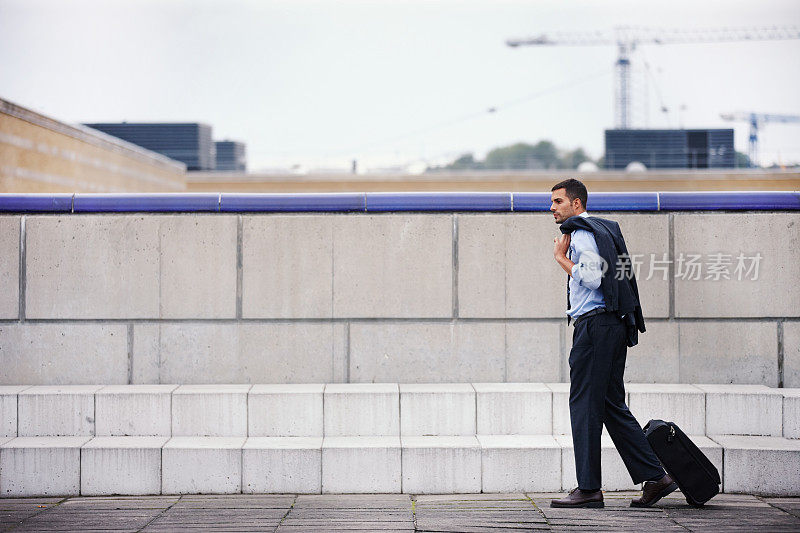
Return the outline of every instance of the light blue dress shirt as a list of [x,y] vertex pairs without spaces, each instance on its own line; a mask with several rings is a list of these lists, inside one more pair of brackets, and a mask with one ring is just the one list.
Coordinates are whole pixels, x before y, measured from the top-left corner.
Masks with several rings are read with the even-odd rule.
[[[605,263],[600,255],[593,233],[578,228],[571,233],[571,239],[568,251],[568,256],[575,264],[571,271],[569,283],[570,295],[570,308],[566,313],[574,319],[593,309],[606,306],[600,287]],[[586,217],[590,216],[586,211],[577,216]]]

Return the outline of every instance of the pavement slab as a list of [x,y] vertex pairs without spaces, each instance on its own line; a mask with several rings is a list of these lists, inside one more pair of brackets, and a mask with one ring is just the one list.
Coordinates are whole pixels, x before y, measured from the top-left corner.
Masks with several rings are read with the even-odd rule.
[[640,494],[635,492],[605,492],[605,509],[558,509],[549,507],[551,499],[562,497],[562,493],[462,494],[416,495],[402,494],[334,494],[300,495],[289,494],[81,497],[59,498],[0,498],[0,531],[32,533],[42,531],[108,531],[113,532],[142,531],[159,533],[189,531],[204,533],[243,532],[323,533],[376,531],[450,533],[500,533],[550,531],[658,531],[741,532],[762,531],[779,532],[800,531],[800,497],[767,498],[744,494],[720,494],[701,508],[691,508],[677,490],[650,509],[629,508],[630,500]]

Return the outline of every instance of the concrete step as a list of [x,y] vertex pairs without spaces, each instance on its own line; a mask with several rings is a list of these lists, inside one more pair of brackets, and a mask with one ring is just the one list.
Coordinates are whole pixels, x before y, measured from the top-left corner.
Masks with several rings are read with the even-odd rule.
[[[0,439],[0,492],[4,497],[221,493],[403,493],[422,494],[455,493],[541,492],[567,490],[576,485],[571,437],[564,435],[482,435],[474,436],[401,436],[265,437],[171,437],[79,436],[21,437]],[[724,491],[797,496],[800,492],[800,440],[781,437],[720,435],[690,437],[720,470]],[[602,438],[603,489],[607,490],[636,490],[609,438]]]
[[[567,435],[571,433],[568,403],[569,383],[495,383],[417,384],[372,383],[366,384],[228,385],[138,385],[0,386],[0,437],[32,436],[137,436],[280,437],[369,436],[465,436],[495,434],[516,434]],[[800,389],[778,389],[757,385],[713,385],[627,384],[627,400],[631,410],[642,425],[652,418],[675,421],[688,434],[704,435],[725,434],[800,437]]]
[[[546,491],[572,488],[575,478],[568,403],[568,383],[480,383],[426,384],[369,383],[365,384],[229,385],[138,385],[0,386],[0,489],[4,496],[91,494],[155,494],[267,492],[310,493],[407,492],[414,493]],[[677,422],[721,470],[726,490],[776,494],[800,494],[800,389],[776,389],[755,385],[712,385],[628,384],[627,402],[641,424],[655,417]],[[607,434],[603,436],[604,489],[621,490],[634,488]]]

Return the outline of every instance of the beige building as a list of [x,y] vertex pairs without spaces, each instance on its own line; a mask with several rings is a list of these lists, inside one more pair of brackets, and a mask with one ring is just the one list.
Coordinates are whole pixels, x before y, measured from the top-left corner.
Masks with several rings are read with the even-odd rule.
[[184,164],[127,142],[86,127],[66,124],[0,98],[0,192],[32,193],[38,192],[181,192],[186,190]]
[[520,192],[547,191],[555,183],[569,177],[580,177],[591,191],[668,191],[735,190],[800,190],[800,170],[733,169],[707,170],[656,170],[634,173],[619,171],[600,171],[581,173],[574,170],[514,171],[498,171],[413,174],[346,174],[342,173],[320,174],[288,174],[201,172],[187,172],[187,190],[193,192],[373,192],[400,191],[516,191]]

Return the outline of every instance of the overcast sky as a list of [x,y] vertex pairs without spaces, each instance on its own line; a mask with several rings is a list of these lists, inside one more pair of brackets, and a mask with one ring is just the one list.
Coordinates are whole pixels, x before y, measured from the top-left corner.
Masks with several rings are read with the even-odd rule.
[[[354,157],[362,169],[401,164],[438,164],[470,151],[480,158],[492,147],[548,139],[565,148],[584,147],[594,158],[603,154],[603,129],[613,127],[614,46],[507,48],[504,40],[554,31],[594,32],[624,25],[677,28],[800,26],[800,2],[794,0],[654,1],[568,0],[404,1],[131,0],[0,0],[0,97],[68,122],[143,121],[184,121],[209,123],[216,137],[246,141],[250,169],[285,167],[347,167]],[[632,60],[648,83],[634,94],[640,104],[637,127],[735,127],[737,149],[746,152],[748,125],[721,121],[718,114],[739,110],[800,115],[800,40],[785,41],[643,46]],[[800,162],[800,125],[769,124],[761,133],[763,161]],[[661,113],[662,103],[672,111]]]

